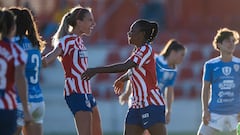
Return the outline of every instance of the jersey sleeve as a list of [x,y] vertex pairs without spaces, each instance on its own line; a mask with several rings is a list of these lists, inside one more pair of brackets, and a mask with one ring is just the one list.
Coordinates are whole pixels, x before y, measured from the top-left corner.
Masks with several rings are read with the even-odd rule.
[[205,63],[203,69],[203,78],[201,78],[205,81],[206,81],[210,82],[211,80],[211,67],[209,63]]
[[55,42],[56,46],[55,44],[56,48],[58,47],[62,49],[64,52],[65,48],[64,39],[62,38],[63,39],[59,39],[59,41]]
[[144,46],[142,47],[138,49],[137,49],[135,53],[133,53],[132,57],[131,55],[129,59],[136,63],[136,65],[137,63],[140,68],[151,54],[151,50],[145,46]]

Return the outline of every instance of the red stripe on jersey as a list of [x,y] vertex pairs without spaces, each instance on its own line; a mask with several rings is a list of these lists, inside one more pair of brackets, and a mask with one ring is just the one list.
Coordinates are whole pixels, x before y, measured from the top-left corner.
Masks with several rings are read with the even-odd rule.
[[77,38],[74,36],[69,36],[71,37],[67,37],[64,42],[65,48],[66,46],[67,45],[69,41],[75,40]]
[[17,108],[17,105],[15,101],[15,97],[12,96],[14,95],[9,95],[12,103],[13,103],[13,108]]
[[[18,49],[16,45],[14,45],[14,48],[19,56],[21,56],[21,51],[19,49],[19,47]],[[20,65],[25,64],[25,62],[21,59],[23,58],[19,57],[16,59],[19,61]]]
[[136,50],[133,54],[129,59],[139,65],[135,67],[132,69],[128,71],[132,72],[128,75],[130,75],[130,79],[133,85],[133,98],[134,100],[131,107],[136,108],[143,108],[149,105],[155,104],[156,105],[164,105],[164,101],[161,95],[150,91],[158,91],[156,73],[156,67],[155,63],[154,54],[150,45],[144,45]]
[[[69,93],[73,93],[73,89],[72,91],[71,86],[69,83],[71,82],[67,81],[66,82],[65,86],[66,84],[65,88],[65,91],[68,91]],[[67,94],[66,92],[65,94]]]
[[7,68],[2,68],[2,73],[4,73],[2,77],[6,80],[6,84],[4,84],[2,88],[5,92],[4,96],[0,98],[1,102],[2,101],[0,105],[0,109],[4,109],[9,110],[16,109],[16,95],[14,87],[15,79],[15,74],[16,66],[25,64],[26,60],[27,60],[27,56],[24,50],[20,48],[20,47],[13,43],[4,41],[0,41],[0,50],[1,48],[0,56],[1,60],[3,63]]
[[[160,100],[160,102],[159,101],[155,103],[159,103],[161,104],[159,105],[165,104],[165,102],[163,98],[159,92],[159,88],[158,90],[152,90],[151,92],[153,96],[154,99],[156,100]],[[159,97],[160,97],[160,98],[159,99]]]
[[81,82],[83,87],[84,93],[88,93],[87,92],[88,87],[85,86],[85,81],[83,81]]
[[87,61],[88,57],[87,54],[87,50],[83,44],[81,38],[76,35],[68,35],[60,39],[59,47],[64,51],[62,58],[62,64],[64,68],[66,78],[71,78],[74,83],[74,88],[70,86],[73,85],[73,84],[65,85],[65,87],[69,87],[64,90],[66,91],[65,93],[67,96],[72,93],[75,92],[82,94],[88,93],[88,94],[92,93],[91,89],[90,88],[89,81],[83,80],[81,80],[81,75],[87,68]]
[[[78,84],[78,78],[76,77],[74,77],[74,80],[75,82],[77,93],[81,93],[79,85],[77,85],[76,84]],[[72,92],[71,91],[71,93],[72,93]]]
[[9,110],[9,106],[7,100],[4,98],[2,98],[3,104],[4,104],[4,108],[7,110]]
[[[140,86],[140,89],[142,94],[141,99],[144,99],[144,89],[142,85],[145,85],[143,84],[142,84],[140,80],[139,80],[137,76],[134,75],[134,78],[137,78],[135,79]],[[144,77],[144,76],[141,72],[141,70],[140,72],[137,68],[136,71],[145,82]]]
[[[151,99],[154,100],[155,105],[160,105],[160,104],[156,98],[155,99],[154,95],[152,95]],[[150,99],[150,101],[151,101],[151,100]]]
[[[135,80],[135,84],[139,86],[137,87],[140,87],[137,91],[136,93],[138,97],[138,102],[140,102],[140,104],[142,100],[143,102],[144,97],[144,93],[143,88],[141,84],[140,79],[139,81],[137,77],[133,75],[133,79]],[[141,96],[141,97],[140,98],[140,96]]]

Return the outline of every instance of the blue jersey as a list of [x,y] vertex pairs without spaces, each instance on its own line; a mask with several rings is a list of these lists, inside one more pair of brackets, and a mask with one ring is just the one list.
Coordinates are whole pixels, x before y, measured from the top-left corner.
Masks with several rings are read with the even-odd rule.
[[176,80],[177,70],[178,69],[169,67],[167,62],[164,58],[164,57],[160,55],[155,57],[156,61],[156,68],[157,76],[158,86],[160,89],[161,93],[164,93],[166,87],[174,86],[175,80]]
[[[31,102],[42,102],[43,100],[42,90],[41,90],[39,82],[40,76],[40,68],[42,63],[41,62],[41,54],[39,49],[37,48],[33,48],[33,46],[29,39],[27,37],[23,37],[21,40],[19,37],[15,37],[14,40],[14,42],[18,44],[20,46],[27,52],[28,56],[25,72],[28,84],[28,101]],[[20,98],[18,96],[17,98],[18,102],[20,102]]]
[[209,105],[209,111],[212,112],[220,114],[232,114],[239,113],[240,111],[240,59],[236,57],[232,57],[232,61],[228,62],[223,62],[220,57],[216,57],[206,62],[204,66],[204,70],[203,77],[204,81],[210,82],[211,84],[211,90],[212,92]]

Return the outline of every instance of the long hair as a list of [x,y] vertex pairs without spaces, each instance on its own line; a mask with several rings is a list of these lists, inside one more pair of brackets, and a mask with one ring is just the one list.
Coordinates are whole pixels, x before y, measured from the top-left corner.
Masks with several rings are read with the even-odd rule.
[[7,37],[10,33],[15,24],[16,17],[14,15],[11,11],[4,8],[2,9],[0,9],[0,40],[2,40],[2,39]]
[[34,47],[36,47],[41,50],[45,47],[46,42],[42,40],[42,38],[39,33],[33,16],[30,10],[26,8],[12,7],[9,9],[14,12],[14,13],[17,17],[16,21],[17,27],[16,36],[20,36],[18,37],[23,38],[25,36],[29,39],[33,46]]
[[91,13],[91,8],[84,8],[80,6],[75,6],[77,7],[72,8],[69,12],[65,13],[61,20],[59,27],[57,31],[54,35],[53,37],[53,41],[52,41],[55,46],[56,44],[59,40],[59,39],[63,37],[71,32],[69,29],[73,29],[76,25],[77,20],[83,20],[85,16],[86,13]]
[[180,43],[174,39],[170,39],[166,44],[163,49],[160,53],[160,55],[162,55],[165,59],[170,55],[171,51],[174,51],[172,50],[176,51],[185,50],[185,47]]

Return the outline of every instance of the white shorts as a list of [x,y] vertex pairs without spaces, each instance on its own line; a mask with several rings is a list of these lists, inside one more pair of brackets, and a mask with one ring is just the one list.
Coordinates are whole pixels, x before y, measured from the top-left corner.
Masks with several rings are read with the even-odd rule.
[[[28,103],[29,110],[31,115],[32,115],[33,120],[35,123],[42,124],[43,122],[44,117],[45,113],[45,104],[44,102],[40,102],[36,103],[34,102],[30,102],[32,103]],[[22,105],[20,102],[17,106],[17,125],[20,126],[24,126],[24,117],[23,112]]]
[[204,125],[202,122],[201,125],[199,129],[199,132],[203,134],[207,134],[206,133],[207,128],[205,127],[210,127],[221,132],[226,131],[231,131],[229,132],[236,130],[238,122],[238,114],[224,115],[214,113],[210,113],[211,118],[208,125]]

